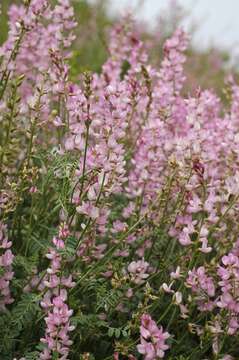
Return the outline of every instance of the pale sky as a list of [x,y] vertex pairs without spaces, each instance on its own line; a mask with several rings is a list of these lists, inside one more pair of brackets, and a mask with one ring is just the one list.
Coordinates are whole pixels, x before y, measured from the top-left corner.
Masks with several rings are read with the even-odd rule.
[[[188,20],[183,24],[186,29],[189,29],[191,23],[195,21],[199,24],[199,28],[194,37],[193,41],[198,46],[207,46],[213,44],[225,47],[235,56],[239,56],[239,0],[179,0],[178,2],[187,10],[189,10],[191,14]],[[169,4],[170,0],[109,0],[113,12],[121,13],[124,8],[130,7],[136,9],[138,3],[142,3],[141,7],[137,11],[138,16],[142,19],[152,22],[155,21],[156,15],[160,14],[160,10],[167,8],[167,4]]]

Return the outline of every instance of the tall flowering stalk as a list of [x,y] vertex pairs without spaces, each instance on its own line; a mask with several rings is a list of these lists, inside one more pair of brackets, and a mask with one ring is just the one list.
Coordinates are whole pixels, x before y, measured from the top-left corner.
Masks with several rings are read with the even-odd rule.
[[55,247],[50,249],[46,256],[50,261],[50,265],[47,270],[47,275],[44,279],[44,284],[46,288],[45,294],[41,302],[41,306],[47,314],[45,318],[46,328],[45,333],[45,337],[40,340],[46,346],[40,355],[40,359],[52,359],[53,356],[59,356],[56,358],[64,360],[68,359],[69,349],[72,344],[72,342],[69,337],[69,333],[75,329],[70,323],[70,318],[74,311],[68,308],[67,302],[67,289],[72,288],[74,285],[71,274],[67,277],[62,274],[63,272],[62,256],[60,252],[65,249],[65,241],[69,235],[68,227],[63,223],[56,238],[55,236],[52,241],[54,246]]
[[11,249],[12,245],[12,242],[8,240],[7,230],[7,226],[0,222],[0,267],[1,271],[0,280],[0,310],[2,311],[6,310],[6,305],[11,304],[14,300],[11,295],[10,288],[10,282],[13,278],[14,274],[12,267],[14,256]]
[[220,278],[219,284],[221,292],[219,299],[217,301],[217,305],[219,308],[227,310],[227,317],[228,315],[227,324],[227,330],[228,334],[232,335],[236,334],[239,328],[239,316],[238,318],[239,311],[238,292],[239,272],[238,274],[239,266],[239,261],[237,253],[230,252],[228,255],[223,256],[221,261],[222,263],[218,268],[218,274]]

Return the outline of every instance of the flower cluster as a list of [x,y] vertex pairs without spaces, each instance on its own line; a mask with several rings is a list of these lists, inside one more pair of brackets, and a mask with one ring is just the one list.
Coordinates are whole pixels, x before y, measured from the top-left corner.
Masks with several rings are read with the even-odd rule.
[[201,267],[189,271],[187,280],[187,284],[197,296],[196,297],[199,308],[202,311],[208,311],[212,310],[214,306],[214,302],[210,299],[215,296],[215,286],[212,277],[208,276],[204,267],[202,265]]
[[47,271],[47,276],[44,281],[44,284],[47,290],[41,303],[42,308],[47,311],[47,315],[45,318],[46,326],[45,337],[41,339],[41,342],[46,345],[43,351],[40,355],[40,359],[44,360],[51,359],[54,353],[58,353],[61,359],[68,359],[69,348],[72,343],[69,337],[69,332],[74,331],[74,326],[70,325],[70,318],[74,311],[68,308],[67,302],[67,289],[71,288],[75,285],[72,280],[72,276],[66,277],[62,275],[62,257],[59,251],[65,248],[65,241],[69,235],[68,227],[63,223],[59,230],[58,236],[55,236],[52,241],[55,246],[55,249],[50,249],[49,253],[45,256],[50,260],[50,265]]
[[238,290],[239,280],[239,260],[237,255],[232,253],[232,252],[227,255],[223,256],[221,262],[223,263],[218,268],[218,274],[220,278],[219,285],[221,290],[221,294],[217,302],[217,307],[227,310],[229,316],[228,325],[228,334],[232,335],[236,333],[239,328],[238,316],[239,312],[239,305],[238,298],[239,294]]
[[1,271],[0,280],[0,308],[1,310],[5,310],[7,304],[11,304],[14,300],[11,295],[10,290],[10,281],[13,279],[14,273],[12,270],[12,265],[14,257],[14,256],[11,249],[12,243],[12,242],[8,240],[7,230],[7,226],[0,222],[0,267]]
[[138,352],[144,355],[144,360],[154,360],[164,358],[165,352],[169,347],[165,342],[170,336],[168,332],[163,332],[163,329],[158,327],[155,321],[151,317],[151,316],[147,314],[143,314],[141,318],[141,324],[140,328],[141,342],[137,347]]

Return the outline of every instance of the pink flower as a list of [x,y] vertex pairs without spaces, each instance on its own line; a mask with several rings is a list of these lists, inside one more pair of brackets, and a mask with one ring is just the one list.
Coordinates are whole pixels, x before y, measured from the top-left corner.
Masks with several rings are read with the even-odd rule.
[[149,263],[144,261],[145,260],[138,260],[137,262],[135,261],[131,262],[128,266],[128,272],[130,273],[132,281],[137,284],[142,284],[147,279],[149,275],[147,272],[149,267]]
[[192,243],[191,239],[188,232],[187,228],[184,228],[182,232],[179,234],[179,238],[178,239],[181,245],[186,246],[191,245]]
[[193,194],[193,198],[189,201],[189,205],[188,205],[187,209],[189,213],[196,213],[200,211],[201,210],[201,206],[202,206],[200,198],[195,194]]
[[53,236],[53,241],[52,239],[54,245],[57,247],[55,248],[62,249],[65,247],[64,242],[63,240],[55,236],[54,238]]
[[139,353],[145,355],[145,360],[152,360],[157,359],[155,348],[153,344],[146,341],[142,337],[141,342],[138,346],[137,344],[137,349]]
[[165,351],[170,347],[164,341],[169,338],[170,335],[166,332],[163,332],[163,329],[158,327],[155,321],[151,317],[151,316],[147,314],[143,314],[141,318],[141,324],[140,328],[141,342],[137,345],[137,349],[139,353],[145,355],[144,359],[152,360],[164,357]]
[[99,210],[98,208],[94,206],[89,202],[83,202],[82,205],[77,207],[76,209],[78,213],[86,215],[90,217],[91,219],[96,220],[99,216],[100,215]]
[[29,192],[33,194],[37,192],[38,190],[36,186],[31,186],[29,190]]
[[[218,282],[221,288],[221,294],[217,302],[217,306],[223,309],[227,309],[231,316],[231,312],[236,313],[234,314],[239,314],[239,308],[238,293],[237,289],[239,282],[239,261],[238,256],[231,252],[229,254],[222,257],[222,266],[218,266],[218,270],[217,272],[221,279],[222,280]],[[229,332],[233,332],[233,326],[229,326]],[[231,324],[235,324],[235,318],[229,318],[233,319]]]
[[42,307],[47,313],[45,320],[46,324],[45,337],[41,339],[41,342],[46,345],[40,355],[40,359],[45,360],[51,359],[54,352],[59,354],[61,359],[67,359],[69,352],[69,347],[73,344],[69,337],[69,332],[73,331],[75,327],[70,325],[70,317],[72,316],[73,312],[66,303],[67,299],[67,288],[72,288],[75,284],[72,280],[72,275],[65,277],[61,271],[62,263],[62,255],[58,251],[65,248],[65,244],[64,240],[70,235],[69,227],[65,224],[61,224],[57,237],[53,237],[52,241],[55,246],[55,249],[51,249],[47,255],[47,257],[51,262],[50,266],[47,270],[47,275],[43,282],[47,289],[41,302]]
[[7,226],[0,222],[0,249],[2,249],[0,259],[0,265],[3,269],[3,273],[0,277],[0,310],[6,310],[6,305],[10,304],[14,301],[12,297],[11,298],[10,287],[10,282],[12,279],[14,274],[12,270],[12,265],[14,257],[14,256],[11,250],[12,242],[8,241],[7,230]]
[[237,331],[239,329],[239,325],[238,320],[236,317],[232,317],[229,322],[228,327],[227,333],[230,335],[234,335]]
[[14,255],[13,255],[11,250],[6,250],[4,254],[0,257],[0,266],[7,267],[11,265],[13,261]]
[[215,296],[215,287],[214,282],[212,277],[207,276],[205,268],[202,265],[201,267],[189,271],[187,281],[186,279],[187,286],[191,287],[192,291],[197,297],[196,299],[198,306],[201,311],[210,311],[215,306],[214,302],[209,299]]
[[201,252],[206,253],[210,253],[212,251],[212,247],[208,246],[208,242],[207,238],[200,237],[202,238],[199,239],[202,244],[202,245],[199,249]]

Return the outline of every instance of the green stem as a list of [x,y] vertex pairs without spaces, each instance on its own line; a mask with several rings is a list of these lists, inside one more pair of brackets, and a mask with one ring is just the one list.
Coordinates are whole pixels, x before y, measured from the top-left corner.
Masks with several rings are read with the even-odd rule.
[[[76,249],[76,251],[79,247],[81,243],[81,241],[88,228],[91,223],[91,218],[89,218],[85,227],[82,232],[78,241],[78,243]],[[97,206],[99,202],[101,195],[102,194],[105,180],[105,176],[106,174],[104,173],[100,189],[95,205]]]
[[5,141],[3,145],[1,150],[0,163],[0,174],[2,174],[2,168],[5,154],[6,154],[9,148],[10,136],[12,128],[14,116],[15,116],[15,108],[17,96],[17,87],[14,87],[12,95],[11,106],[11,110],[9,115],[8,116],[8,123]]
[[136,227],[137,229],[137,227],[147,215],[147,213],[145,213],[138,221],[134,223],[132,227],[124,234],[121,236],[118,243],[107,251],[102,259],[97,262],[96,266],[91,268],[77,281],[76,286],[81,282],[93,272],[96,274],[96,269],[104,264],[104,263],[109,261],[111,257],[114,253],[121,245],[123,240],[129,236]]
[[85,141],[84,156],[83,162],[82,179],[81,184],[80,193],[79,197],[81,197],[83,190],[85,177],[86,165],[87,153],[89,138],[89,130],[90,126],[88,122],[87,121],[86,128],[86,137]]
[[[163,210],[162,216],[158,227],[159,229],[163,226],[165,217],[167,213],[167,211],[169,199],[170,194],[172,185],[175,178],[176,172],[175,170],[172,175],[169,179],[169,180],[167,188],[167,192],[166,196],[165,203]],[[150,258],[152,254],[157,240],[157,236],[154,237],[153,243],[151,247],[147,258],[149,259]]]

